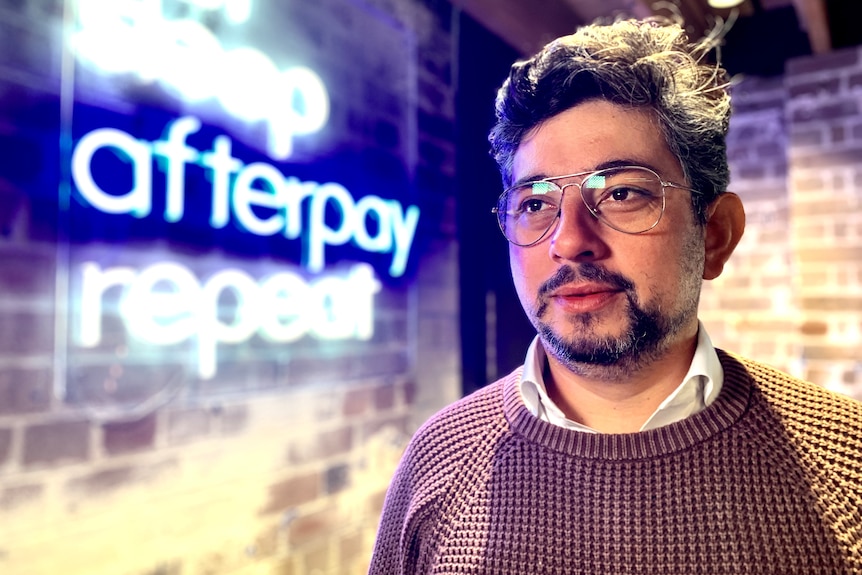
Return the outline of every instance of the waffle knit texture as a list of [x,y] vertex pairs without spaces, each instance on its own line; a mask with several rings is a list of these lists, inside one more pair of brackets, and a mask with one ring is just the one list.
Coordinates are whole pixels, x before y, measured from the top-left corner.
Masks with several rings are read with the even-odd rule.
[[718,400],[705,410],[682,421],[658,429],[632,434],[590,434],[564,429],[542,421],[529,413],[516,388],[521,369],[442,410],[424,425],[411,440],[388,491],[369,573],[375,575],[442,573],[519,575],[536,574],[821,574],[862,573],[862,404],[767,367],[717,350],[726,376]]

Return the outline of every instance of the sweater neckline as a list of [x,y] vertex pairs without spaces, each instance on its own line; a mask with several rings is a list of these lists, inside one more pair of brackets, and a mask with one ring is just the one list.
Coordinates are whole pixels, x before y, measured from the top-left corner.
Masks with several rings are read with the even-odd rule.
[[551,449],[571,455],[590,459],[621,460],[644,459],[684,450],[727,429],[742,417],[748,407],[751,394],[751,378],[745,367],[722,350],[716,349],[725,373],[725,381],[721,392],[715,402],[702,411],[678,422],[652,430],[625,434],[593,434],[563,428],[541,420],[529,412],[518,391],[521,374],[521,368],[506,378],[502,389],[505,414],[513,430],[527,439]]

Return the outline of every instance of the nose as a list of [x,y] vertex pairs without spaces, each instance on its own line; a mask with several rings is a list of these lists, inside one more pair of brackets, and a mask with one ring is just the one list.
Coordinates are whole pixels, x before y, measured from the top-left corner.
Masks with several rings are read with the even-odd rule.
[[576,262],[593,261],[607,257],[609,248],[604,236],[607,229],[590,211],[584,201],[577,186],[571,183],[564,191],[562,204],[558,221],[549,243],[550,256],[552,260],[560,262],[565,261]]

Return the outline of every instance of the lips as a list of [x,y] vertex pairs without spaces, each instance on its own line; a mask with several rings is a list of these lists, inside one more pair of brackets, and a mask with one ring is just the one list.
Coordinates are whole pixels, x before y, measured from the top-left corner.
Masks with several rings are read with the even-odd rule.
[[608,304],[619,294],[624,291],[617,287],[601,284],[580,284],[563,286],[551,292],[547,298],[570,313],[580,313],[596,311]]
[[572,285],[559,287],[551,293],[549,297],[586,297],[598,294],[610,292],[617,292],[621,291],[618,287],[601,284],[583,284],[579,285]]

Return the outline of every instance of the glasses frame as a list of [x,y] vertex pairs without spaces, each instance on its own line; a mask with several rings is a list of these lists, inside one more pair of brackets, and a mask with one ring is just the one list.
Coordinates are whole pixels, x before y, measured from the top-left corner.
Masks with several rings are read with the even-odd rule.
[[[664,215],[666,204],[666,195],[665,188],[675,188],[685,190],[700,196],[700,192],[691,187],[664,180],[657,172],[648,167],[636,165],[622,165],[575,173],[527,181],[508,187],[498,196],[497,205],[490,210],[495,214],[500,229],[507,241],[519,247],[530,247],[540,242],[558,225],[567,188],[571,186],[577,186],[582,201],[592,216],[601,223],[618,232],[633,235],[645,233],[655,228],[659,223]],[[624,170],[626,169],[636,169],[646,171],[654,175],[661,185],[662,197],[661,210],[655,222],[644,230],[633,232],[620,229],[603,219],[593,206],[589,204],[584,196],[582,186],[584,181],[595,175],[612,170]],[[503,198],[514,189],[537,183],[551,183],[559,189],[561,194],[560,203],[555,216],[546,228],[535,241],[524,244],[518,243],[509,238],[505,231],[503,219],[508,212],[501,211],[499,207]],[[573,182],[560,186],[556,180],[583,176],[579,182]]]

